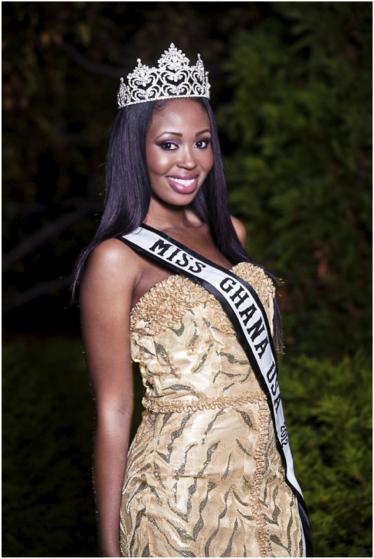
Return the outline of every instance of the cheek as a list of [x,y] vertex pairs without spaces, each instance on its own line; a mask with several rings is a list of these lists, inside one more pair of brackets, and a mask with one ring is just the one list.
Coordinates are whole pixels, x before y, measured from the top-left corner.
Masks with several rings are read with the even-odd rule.
[[146,150],[146,160],[149,173],[154,174],[163,174],[167,170],[170,165],[170,154],[159,149],[157,146],[155,147],[152,146]]
[[213,153],[211,149],[210,150],[204,153],[204,156],[201,162],[201,165],[207,173],[212,169],[214,161],[213,154]]

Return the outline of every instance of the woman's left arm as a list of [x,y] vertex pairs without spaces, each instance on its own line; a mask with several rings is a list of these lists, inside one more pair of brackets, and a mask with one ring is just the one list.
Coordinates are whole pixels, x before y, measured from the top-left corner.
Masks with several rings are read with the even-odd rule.
[[239,219],[233,216],[231,216],[232,223],[236,232],[237,235],[243,247],[245,247],[247,239],[247,233],[246,228],[243,222]]

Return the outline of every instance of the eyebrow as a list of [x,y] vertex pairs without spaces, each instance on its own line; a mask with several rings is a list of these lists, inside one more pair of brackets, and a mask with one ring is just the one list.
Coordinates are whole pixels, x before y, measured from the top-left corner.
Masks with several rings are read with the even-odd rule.
[[[183,134],[178,132],[168,131],[164,131],[155,138],[156,139],[165,134],[173,135],[181,137],[183,136]],[[195,136],[196,137],[204,133],[209,132],[209,133],[211,132],[209,128],[207,128],[196,133]]]

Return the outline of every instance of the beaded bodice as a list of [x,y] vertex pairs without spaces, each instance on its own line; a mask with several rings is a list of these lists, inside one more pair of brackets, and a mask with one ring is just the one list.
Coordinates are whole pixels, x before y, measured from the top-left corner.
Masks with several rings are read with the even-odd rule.
[[[138,302],[132,310],[130,318],[132,360],[140,363],[140,369],[147,396],[165,402],[166,400],[191,401],[221,398],[236,398],[246,393],[258,398],[264,396],[250,366],[247,357],[237,339],[233,326],[218,300],[204,288],[183,276],[173,274],[153,286]],[[272,324],[274,289],[273,282],[262,269],[248,262],[243,262],[234,266],[231,271],[250,283],[258,294],[268,316],[269,323]]]

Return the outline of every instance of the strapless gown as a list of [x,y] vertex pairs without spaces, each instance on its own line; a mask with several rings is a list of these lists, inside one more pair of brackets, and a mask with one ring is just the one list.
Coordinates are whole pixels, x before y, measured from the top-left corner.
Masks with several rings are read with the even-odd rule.
[[[145,391],[141,423],[129,448],[123,486],[120,516],[120,540],[122,556],[169,557],[245,557],[256,556],[284,557],[302,555],[302,531],[296,498],[285,481],[285,472],[276,446],[274,429],[266,397],[237,338],[232,325],[220,304],[213,295],[186,277],[172,274],[145,293],[132,310],[130,318],[132,360],[139,363]],[[231,271],[248,281],[257,292],[272,325],[274,285],[262,269],[249,263],[239,263]]]

